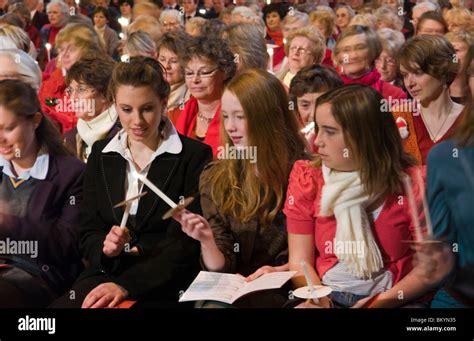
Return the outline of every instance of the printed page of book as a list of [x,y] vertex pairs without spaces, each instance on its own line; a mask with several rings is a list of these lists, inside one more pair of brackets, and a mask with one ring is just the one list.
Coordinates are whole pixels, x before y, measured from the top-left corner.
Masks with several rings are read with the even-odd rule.
[[237,294],[234,301],[243,296],[249,293],[262,290],[275,289],[280,288],[290,279],[296,274],[296,271],[287,271],[285,272],[274,272],[265,274],[250,282],[247,282]]
[[179,300],[181,302],[186,301],[209,300],[213,300],[231,304],[235,299],[236,294],[240,291],[245,284],[245,279],[240,275],[201,271],[186,291]]

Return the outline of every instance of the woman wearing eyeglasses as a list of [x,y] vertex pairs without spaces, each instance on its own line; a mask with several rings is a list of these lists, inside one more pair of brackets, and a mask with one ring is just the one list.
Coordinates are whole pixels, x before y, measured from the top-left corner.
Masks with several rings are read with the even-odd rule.
[[177,130],[182,134],[201,141],[212,147],[214,158],[217,154],[217,148],[220,143],[220,130],[221,98],[224,91],[225,84],[234,76],[236,69],[233,55],[226,42],[219,38],[203,37],[199,37],[191,40],[189,45],[182,59],[182,64],[184,68],[186,85],[190,91],[191,95],[178,119],[176,126]]
[[65,75],[75,62],[82,58],[90,58],[92,59],[107,55],[98,35],[92,27],[82,24],[70,24],[63,29],[56,37],[56,46],[59,52],[57,66],[55,70],[49,75],[45,75],[42,85],[39,92],[39,96],[43,112],[53,120],[58,126],[63,134],[74,128],[77,122],[77,118],[74,112],[71,108],[70,101],[66,93]]
[[107,86],[112,74],[115,63],[111,58],[99,58],[97,59],[84,59],[77,62],[72,66],[67,75],[66,80],[67,87],[66,91],[74,106],[74,110],[78,119],[77,126],[65,134],[65,142],[69,149],[82,161],[86,162],[91,152],[92,146],[96,141],[101,140],[108,137],[112,138],[120,129],[118,122],[118,115],[115,108],[109,100],[107,96]]
[[306,26],[291,32],[286,39],[285,52],[288,57],[288,62],[286,65],[278,75],[278,78],[289,88],[292,79],[300,70],[306,66],[314,64],[320,64],[323,59],[326,46],[323,37],[316,28],[310,26]]
[[370,86],[379,92],[387,101],[406,99],[407,95],[399,88],[381,79],[381,74],[376,70],[375,62],[382,52],[382,45],[375,31],[369,27],[358,25],[352,25],[343,31],[337,40],[333,56],[334,63],[338,68],[339,73],[342,79],[345,84],[360,84]]
[[398,87],[402,88],[403,84],[402,80],[398,77],[396,61],[396,57],[405,40],[403,33],[387,28],[377,29],[377,33],[382,45],[382,51],[379,56],[375,61],[376,70],[380,73],[382,80]]

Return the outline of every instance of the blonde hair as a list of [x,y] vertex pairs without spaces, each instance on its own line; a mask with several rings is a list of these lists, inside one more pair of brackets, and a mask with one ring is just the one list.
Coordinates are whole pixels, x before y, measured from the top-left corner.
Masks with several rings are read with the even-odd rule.
[[318,11],[314,11],[309,14],[310,21],[313,25],[316,22],[320,22],[324,28],[325,32],[320,32],[327,36],[325,37],[330,37],[334,32],[335,27],[336,25],[335,16],[330,12],[326,10],[316,10]]
[[376,20],[376,24],[378,27],[381,23],[386,24],[387,28],[390,28],[396,31],[401,31],[403,28],[403,19],[394,12],[391,8],[384,6],[382,6],[376,10],[374,14]]
[[139,56],[155,56],[157,50],[155,42],[151,38],[148,33],[141,31],[137,31],[129,34],[124,42],[123,51],[124,54],[128,54],[130,57]]
[[201,35],[202,31],[202,27],[203,27],[207,20],[201,17],[194,17],[187,21],[187,22],[185,26],[185,32],[191,35],[197,30],[197,34],[194,36],[198,36]]
[[81,50],[81,58],[93,59],[106,54],[105,47],[97,32],[90,25],[75,23],[73,24],[69,24],[59,31],[55,40],[55,47],[60,48],[63,44],[72,43],[73,45]]
[[160,39],[162,35],[161,27],[159,23],[155,18],[148,16],[139,16],[128,26],[127,33],[129,34],[138,31],[143,31],[149,34],[153,41],[157,44]]
[[[139,3],[135,3],[132,9],[132,16],[134,20],[140,16],[149,16],[157,20],[159,19],[160,15],[160,10],[158,6],[151,2],[141,2]],[[136,13],[140,11],[142,12],[138,15]]]
[[458,32],[448,32],[445,36],[448,41],[452,43],[455,42],[460,42],[466,44],[468,48],[467,56],[466,57],[467,63],[466,68],[470,68],[469,67],[471,63],[473,57],[474,59],[474,35],[466,32],[460,31]]
[[5,37],[9,39],[17,48],[27,53],[30,51],[30,39],[26,32],[20,28],[12,25],[6,24],[0,24],[0,37]]
[[324,57],[326,46],[322,34],[315,28],[311,26],[306,26],[293,31],[287,36],[285,46],[285,51],[286,55],[289,55],[289,51],[292,41],[296,37],[304,37],[308,39],[312,44],[311,49],[313,54],[315,58],[315,64],[321,63]]
[[470,11],[466,8],[461,8],[457,7],[459,8],[454,8],[449,10],[444,14],[444,18],[447,24],[454,23],[462,27],[463,31],[468,31],[471,27],[471,11]]
[[376,25],[376,19],[374,15],[370,14],[358,14],[352,18],[349,23],[349,26],[355,26],[357,25],[364,26],[368,27],[372,29],[375,29]]

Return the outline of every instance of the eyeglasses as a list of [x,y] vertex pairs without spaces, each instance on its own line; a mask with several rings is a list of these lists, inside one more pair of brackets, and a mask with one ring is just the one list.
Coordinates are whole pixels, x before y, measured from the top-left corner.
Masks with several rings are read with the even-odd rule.
[[389,57],[385,58],[377,58],[375,61],[376,64],[385,64],[390,66],[394,66],[396,65],[396,61],[392,58]]
[[88,87],[84,85],[79,85],[78,89],[77,87],[76,89],[70,86],[66,88],[66,94],[70,97],[74,94],[79,95],[83,95],[87,93],[88,92],[94,92],[95,90],[94,88]]
[[208,71],[202,71],[194,72],[187,70],[185,70],[184,77],[188,79],[192,79],[196,75],[200,78],[208,78],[212,76],[218,69],[218,67]]
[[304,55],[308,55],[312,54],[312,51],[310,49],[301,47],[293,46],[289,48],[289,51],[293,53],[296,53]]

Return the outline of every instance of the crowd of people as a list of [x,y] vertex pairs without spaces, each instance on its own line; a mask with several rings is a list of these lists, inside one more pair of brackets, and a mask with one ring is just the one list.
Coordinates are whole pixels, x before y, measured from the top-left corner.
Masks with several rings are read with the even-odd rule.
[[[0,308],[60,308],[175,307],[228,308],[232,305],[214,301],[178,303],[180,296],[201,270],[238,274],[250,282],[266,273],[295,270],[295,277],[281,288],[253,293],[235,302],[232,307],[251,308],[385,308],[474,307],[474,276],[474,0],[351,0],[345,1],[177,0],[9,0],[0,11]],[[308,285],[308,275],[313,284],[328,286],[332,292],[318,300],[295,299],[292,290]]]

